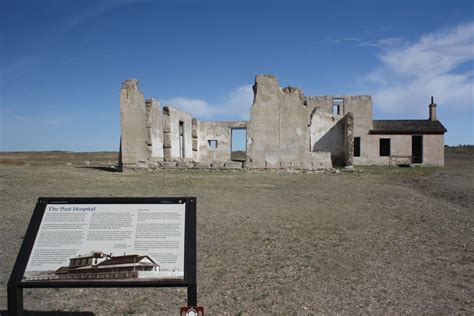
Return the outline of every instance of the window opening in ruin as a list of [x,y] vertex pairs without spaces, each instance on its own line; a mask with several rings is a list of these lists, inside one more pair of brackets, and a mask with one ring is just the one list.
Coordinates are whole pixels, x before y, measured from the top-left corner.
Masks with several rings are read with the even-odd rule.
[[342,114],[342,109],[344,101],[344,99],[342,98],[333,98],[332,105],[332,114],[338,115]]
[[413,135],[412,138],[412,163],[422,163],[423,161],[423,139],[422,135]]
[[360,157],[361,150],[361,146],[360,137],[354,137],[354,157]]
[[381,138],[379,141],[379,154],[381,157],[385,156],[389,156],[391,155],[390,142],[390,138]]
[[211,150],[215,150],[217,147],[217,140],[208,140],[209,146]]
[[179,144],[180,154],[180,158],[184,158],[185,156],[185,146],[184,141],[185,143],[184,136],[184,122],[180,121],[179,122]]
[[247,142],[247,132],[246,128],[231,128],[231,160],[236,161],[244,161],[246,160]]

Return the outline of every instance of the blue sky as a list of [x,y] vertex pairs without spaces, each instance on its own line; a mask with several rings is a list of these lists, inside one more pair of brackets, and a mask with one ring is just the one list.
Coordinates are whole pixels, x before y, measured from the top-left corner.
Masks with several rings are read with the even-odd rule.
[[146,97],[155,97],[164,105],[175,105],[203,120],[247,119],[252,100],[251,86],[257,73],[270,73],[277,76],[282,86],[291,85],[301,87],[307,95],[372,94],[374,103],[374,119],[410,119],[427,118],[429,98],[433,94],[438,105],[438,116],[448,130],[446,144],[473,144],[474,6],[470,1],[257,1],[141,1],[135,0],[72,1],[17,1],[3,0],[0,5],[0,151],[33,150],[60,150],[83,151],[118,150],[120,133],[119,90],[124,79],[136,78]]

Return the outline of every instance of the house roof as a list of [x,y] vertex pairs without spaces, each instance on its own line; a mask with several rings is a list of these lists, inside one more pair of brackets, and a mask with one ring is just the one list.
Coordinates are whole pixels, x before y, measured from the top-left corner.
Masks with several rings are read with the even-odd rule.
[[70,260],[78,259],[91,258],[100,258],[104,257],[104,254],[101,252],[94,251],[87,254],[81,255],[75,256],[77,257],[70,258]]
[[133,255],[124,255],[126,256],[121,256],[113,257],[102,262],[98,264],[98,266],[113,265],[122,264],[133,263],[137,263],[144,259],[144,258],[148,258],[152,263],[155,263],[152,259],[147,256]]
[[447,131],[445,127],[438,120],[434,121],[426,120],[373,120],[373,127],[370,133],[373,134],[443,134]]
[[70,271],[70,267],[64,266],[61,267],[54,272],[56,273],[66,273]]

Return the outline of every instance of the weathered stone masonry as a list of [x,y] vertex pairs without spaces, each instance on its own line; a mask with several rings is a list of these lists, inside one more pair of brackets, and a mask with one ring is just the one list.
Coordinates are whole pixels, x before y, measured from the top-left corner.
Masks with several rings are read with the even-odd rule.
[[[432,165],[444,165],[443,149],[445,129],[437,119],[436,106],[432,100],[430,107],[430,118],[426,120],[372,120],[372,100],[370,96],[305,96],[301,89],[293,87],[281,88],[276,77],[269,75],[256,75],[254,87],[254,100],[251,108],[249,121],[202,122],[171,106],[161,107],[159,101],[152,99],[145,100],[143,92],[139,90],[137,80],[125,80],[120,93],[121,123],[121,136],[119,165],[122,170],[132,169],[187,168],[226,169],[318,170],[331,168],[335,165],[348,166],[355,164],[377,164],[386,165],[402,161]],[[231,156],[232,129],[247,129],[246,157],[237,159]]]

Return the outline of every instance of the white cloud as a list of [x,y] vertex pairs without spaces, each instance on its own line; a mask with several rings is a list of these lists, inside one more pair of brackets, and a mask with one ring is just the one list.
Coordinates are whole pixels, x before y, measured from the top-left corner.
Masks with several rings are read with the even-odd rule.
[[329,38],[327,39],[330,43],[335,44],[340,44],[345,42],[349,42],[356,43],[363,41],[359,38],[355,37],[347,37],[345,38],[339,39]]
[[172,106],[178,108],[183,111],[193,116],[202,117],[212,117],[215,113],[215,109],[210,106],[205,100],[197,99],[191,99],[183,97],[176,97],[169,99],[165,99],[162,103],[167,106]]
[[253,92],[252,85],[244,85],[230,92],[225,101],[220,109],[220,113],[234,116],[239,119],[249,119],[250,111],[253,101]]
[[457,65],[473,59],[474,39],[474,23],[462,25],[450,30],[431,34],[422,37],[418,42],[403,49],[396,49],[387,52],[381,56],[383,62],[394,71],[400,74],[404,74],[422,76],[431,76],[448,72],[454,69]]
[[342,40],[330,38],[328,38],[327,41],[333,44],[337,44],[341,43]]
[[379,47],[385,47],[402,44],[403,40],[401,37],[390,37],[388,38],[384,38],[377,41],[376,44]]
[[383,38],[374,42],[370,41],[365,41],[360,43],[360,46],[364,46],[375,47],[385,49],[383,48],[388,48],[391,46],[399,45],[403,43],[403,39],[400,37],[389,37],[387,38]]
[[253,91],[251,85],[244,85],[233,90],[226,96],[222,103],[218,104],[209,104],[206,100],[198,99],[192,99],[184,97],[177,97],[163,100],[161,104],[176,107],[198,118],[204,119],[221,118],[223,117],[227,119],[249,119],[249,113],[253,100]]
[[473,101],[473,74],[472,67],[468,70],[462,70],[462,66],[466,63],[474,61],[474,23],[460,24],[453,28],[432,33],[422,36],[416,43],[407,43],[398,38],[387,39],[383,42],[379,41],[377,46],[383,50],[379,57],[383,65],[367,75],[366,79],[375,84],[374,102],[383,112],[392,114],[413,113],[419,115],[426,112],[426,106],[429,102],[429,97],[434,94],[436,103],[441,104],[455,110],[472,107]]
[[348,37],[350,38],[345,38],[342,40],[347,41],[360,42],[361,40],[361,39],[353,37]]

